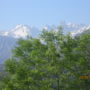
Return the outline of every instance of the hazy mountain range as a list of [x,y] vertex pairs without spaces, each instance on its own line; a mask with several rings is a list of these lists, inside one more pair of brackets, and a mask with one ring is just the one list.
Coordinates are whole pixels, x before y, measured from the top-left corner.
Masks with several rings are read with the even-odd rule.
[[[16,41],[20,38],[26,38],[28,36],[37,37],[39,33],[40,33],[43,28],[47,30],[49,29],[49,30],[53,28],[54,28],[56,31],[57,27],[53,25],[54,26],[46,26],[41,29],[35,28],[37,27],[31,27],[26,25],[22,25],[20,24],[18,25],[12,29],[7,31],[0,31],[0,63],[3,63],[4,61],[5,60],[9,58],[10,58],[11,54],[11,50],[15,47],[16,43]],[[75,24],[62,22],[60,25],[62,26],[63,30],[63,31],[65,34],[69,32],[71,32],[71,35],[74,36],[83,32],[90,28],[90,26],[89,25],[79,24]]]

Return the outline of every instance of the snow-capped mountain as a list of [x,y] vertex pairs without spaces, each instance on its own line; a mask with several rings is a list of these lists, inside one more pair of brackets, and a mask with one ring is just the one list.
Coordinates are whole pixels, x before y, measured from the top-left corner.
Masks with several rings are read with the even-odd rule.
[[28,36],[30,32],[29,31],[29,27],[22,25],[18,25],[7,34],[9,35],[16,38],[24,38]]
[[18,25],[14,28],[8,31],[2,32],[1,32],[0,36],[12,37],[17,39],[20,38],[26,38],[27,36],[31,36],[35,37],[39,34],[40,30],[38,28],[34,27],[30,27],[26,25],[18,24],[20,25]]
[[16,38],[23,38],[27,37],[30,33],[30,30],[28,26],[22,25],[17,25],[16,27],[9,31],[4,32],[0,35],[3,36]]
[[77,30],[79,30],[83,28],[88,26],[89,25],[81,24],[75,24],[71,23],[61,22],[60,25],[62,26],[63,30],[63,31],[65,34],[69,32],[74,33],[72,32],[77,32]]
[[90,29],[90,24],[89,26],[85,26],[81,28],[80,29],[70,33],[72,34],[70,35],[74,36],[78,35]]
[[[27,36],[37,37],[38,35],[39,33],[40,35],[41,29],[39,29],[35,27],[30,27],[26,25],[22,25],[20,24],[18,25],[14,28],[10,30],[6,31],[0,31],[0,63],[3,63],[4,61],[5,60],[9,58],[10,58],[11,54],[11,50],[15,47],[16,43],[16,41],[20,38],[27,38]],[[90,28],[90,26],[82,24],[75,24],[62,22],[61,24],[60,22],[61,27],[62,25],[63,31],[65,34],[69,32],[71,32],[72,36],[74,36],[85,31],[86,30]],[[46,26],[42,27],[42,29],[49,30],[53,28],[53,29],[57,30],[57,26],[53,26],[55,25],[51,26]]]
[[39,30],[38,29],[34,27],[30,27],[26,25],[17,25],[16,27],[8,31],[4,31],[2,32],[1,30],[0,35],[0,63],[1,63],[8,58],[10,58],[11,54],[11,50],[15,47],[16,43],[16,41],[20,38],[24,38],[24,39],[28,37],[26,36],[31,36],[35,37],[35,34],[37,37],[37,32],[39,32]]
[[[18,24],[20,25],[18,25],[12,29],[8,31],[0,32],[0,36],[3,36],[10,37],[18,39],[19,38],[26,38],[28,36],[37,37],[38,35],[39,33],[40,35],[41,29],[43,29],[48,30],[53,29],[57,30],[57,26],[51,25],[53,26],[46,25],[48,26],[45,26],[40,29],[39,29],[35,27],[30,27],[26,25]],[[65,34],[69,32],[71,32],[72,35],[76,35],[78,33],[83,32],[83,31],[88,29],[89,27],[90,29],[90,26],[82,24],[75,24],[62,22],[61,21],[60,26],[62,26],[63,31]]]

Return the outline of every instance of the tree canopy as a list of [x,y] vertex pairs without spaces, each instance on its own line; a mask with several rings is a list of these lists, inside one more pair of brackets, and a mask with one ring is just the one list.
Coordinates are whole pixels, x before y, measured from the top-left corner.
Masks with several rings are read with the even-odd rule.
[[64,35],[61,28],[59,27],[57,31],[53,30],[49,31],[43,30],[39,37],[40,38],[32,38],[32,37],[25,39],[20,39],[17,43],[17,45],[13,51],[12,50],[13,55],[11,58],[5,61],[5,72],[7,72],[7,74],[4,78],[2,82],[3,83],[2,90],[89,90],[90,86],[89,87],[90,82],[90,78],[82,78],[81,80],[80,76],[89,76],[90,74],[90,35],[88,34],[84,34],[76,37],[72,37],[70,34]]

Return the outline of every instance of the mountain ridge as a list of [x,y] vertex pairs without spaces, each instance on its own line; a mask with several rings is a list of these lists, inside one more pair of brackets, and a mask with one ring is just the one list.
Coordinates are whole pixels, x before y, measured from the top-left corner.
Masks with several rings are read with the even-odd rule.
[[[8,31],[2,31],[4,32],[0,31],[0,63],[3,63],[6,59],[10,58],[12,49],[14,49],[15,46],[18,39],[21,38],[27,38],[27,36],[37,37],[41,32],[42,29],[49,30],[51,30],[52,28],[52,26],[45,26],[40,29],[39,29],[35,27],[30,27],[26,25],[18,24],[20,25],[18,25],[12,29]],[[60,27],[61,25],[63,29],[63,31],[66,35],[68,32],[71,32],[72,37],[73,36],[77,36],[75,35],[80,34],[88,29],[90,29],[90,25],[75,24],[70,23],[66,24],[67,23],[61,23]],[[55,30],[57,29],[57,26],[53,26],[54,31]]]

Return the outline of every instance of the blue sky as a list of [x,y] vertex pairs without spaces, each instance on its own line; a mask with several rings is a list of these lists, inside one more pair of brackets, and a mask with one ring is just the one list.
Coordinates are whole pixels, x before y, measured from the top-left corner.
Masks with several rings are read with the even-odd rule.
[[34,26],[40,27],[44,25],[54,25],[52,24],[58,25],[60,22],[65,20],[66,22],[79,23],[90,24],[90,0],[0,0],[0,30],[3,30],[8,29],[12,27],[13,27],[18,24],[22,24]]

